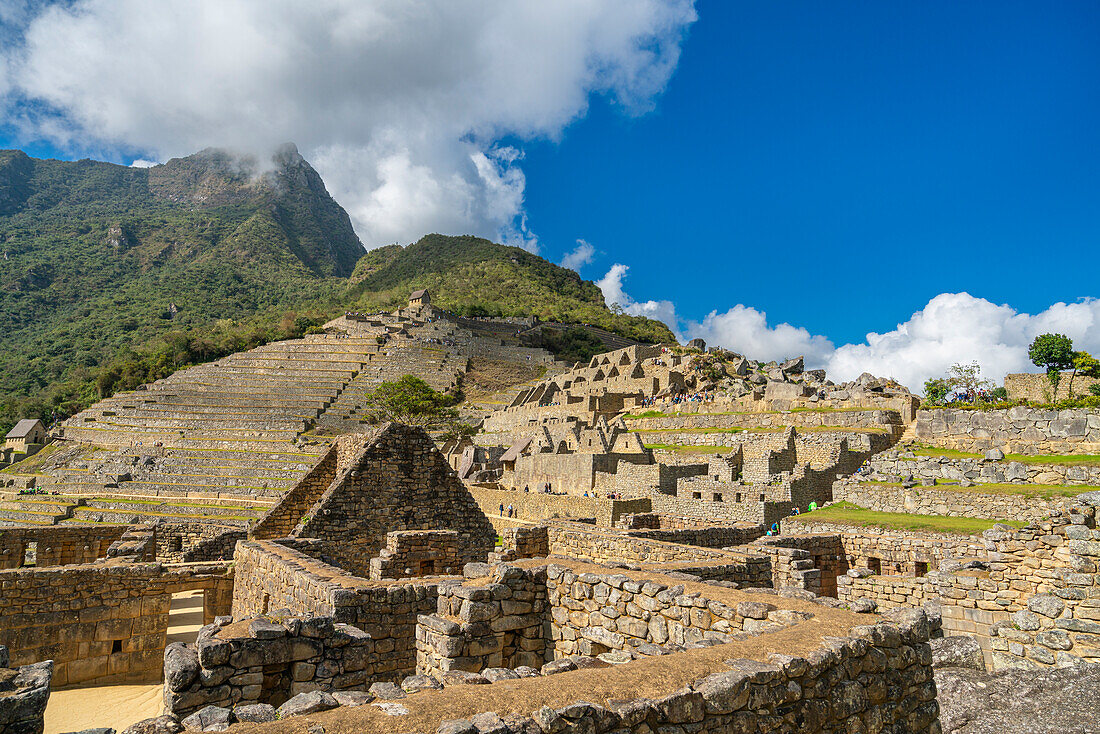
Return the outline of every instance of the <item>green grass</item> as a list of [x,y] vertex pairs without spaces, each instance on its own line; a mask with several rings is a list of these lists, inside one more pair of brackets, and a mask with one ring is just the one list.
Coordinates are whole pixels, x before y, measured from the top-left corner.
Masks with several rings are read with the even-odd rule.
[[[954,482],[949,481],[939,483],[933,487],[916,486],[912,489],[918,492],[923,489],[935,489],[940,490],[949,489],[953,491],[978,493],[1019,495],[1047,499],[1058,497],[1074,497],[1081,493],[1100,490],[1100,487],[1091,485],[1051,485],[1029,484],[995,483],[978,484],[968,487],[963,487]],[[902,484],[889,482],[872,480],[861,483],[877,486],[900,488]]]
[[[1089,466],[1100,465],[1100,455],[1085,454],[1067,455],[1038,455],[1006,454],[1005,461],[1013,461],[1033,465],[1056,465]],[[967,452],[951,449],[924,446],[912,449],[912,453],[919,457],[969,458],[973,459],[982,458],[983,454],[972,452]]]
[[978,535],[998,523],[1004,523],[1016,528],[1023,527],[1028,523],[1018,521],[1000,520],[899,513],[888,513],[868,510],[846,502],[840,502],[824,508],[801,514],[798,518],[810,521],[827,522],[865,527],[875,527],[896,530],[945,533],[967,535]]
[[49,444],[41,449],[38,453],[9,466],[0,471],[0,473],[9,474],[40,474],[39,469],[51,455],[57,452],[59,448],[58,444]]

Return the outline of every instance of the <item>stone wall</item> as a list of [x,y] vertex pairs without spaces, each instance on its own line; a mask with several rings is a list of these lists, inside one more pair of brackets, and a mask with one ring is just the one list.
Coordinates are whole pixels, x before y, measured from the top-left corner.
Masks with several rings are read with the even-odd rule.
[[527,571],[505,564],[491,568],[490,583],[474,585],[458,584],[440,587],[437,614],[420,616],[416,632],[418,673],[440,679],[451,669],[478,673],[486,668],[540,667],[547,659],[545,627],[547,586],[545,566]]
[[[865,569],[852,569],[837,578],[837,598],[842,601],[851,603],[863,599],[872,599],[880,610],[887,610],[900,607],[917,608],[929,602],[938,601],[937,587],[933,580],[926,577],[907,577],[895,575],[874,575]],[[947,625],[951,632],[964,634],[973,632],[963,629],[958,629],[949,621]]]
[[[517,722],[513,728],[524,731],[585,731],[593,734],[671,732],[792,731],[819,732],[883,731],[929,734],[940,731],[928,640],[933,625],[922,611],[896,613],[889,622],[852,627],[845,638],[830,638],[822,647],[799,656],[772,653],[767,663],[744,659],[727,660],[723,669],[677,690],[640,699],[625,696],[605,707],[581,701],[559,708],[545,707],[531,714],[529,729]],[[761,600],[730,606],[674,586],[611,575],[578,573],[552,565],[546,569],[553,656],[559,657],[571,649],[612,656],[599,650],[644,651],[643,655],[663,653],[660,644],[701,646],[783,629],[787,625],[802,623],[810,614],[778,608]],[[481,731],[498,721],[502,732],[506,727],[496,714],[483,713],[468,721],[449,722],[454,731]],[[541,698],[558,683],[538,676],[513,681]],[[440,634],[439,640],[459,650],[454,634]],[[425,621],[443,626],[444,616]],[[443,661],[452,657],[429,649]],[[446,688],[439,702],[446,702]]]
[[614,473],[619,465],[634,463],[648,466],[652,459],[645,453],[571,453],[567,454],[535,453],[530,455],[517,457],[513,471],[504,473],[503,482],[515,489],[529,488],[534,491],[549,482],[553,490],[580,496],[595,489],[597,473]]
[[895,410],[871,410],[863,411],[841,410],[803,410],[801,411],[763,412],[742,411],[723,413],[692,413],[659,417],[629,419],[628,424],[632,430],[646,433],[690,430],[739,428],[752,429],[781,429],[791,426],[802,428],[839,427],[849,429],[865,429],[886,431],[896,438],[904,427],[901,415]]
[[747,544],[764,535],[767,529],[761,523],[752,525],[700,527],[675,529],[645,529],[628,531],[632,537],[710,548],[722,548]]
[[[944,632],[974,635],[982,645],[989,664],[995,668],[1069,665],[1100,658],[1100,532],[1096,528],[1096,498],[1085,494],[1076,507],[1018,530],[999,524],[984,533],[981,540],[947,540],[928,535],[918,544],[918,533],[873,537],[848,526],[838,533],[848,554],[857,553],[846,576],[838,579],[838,597],[850,600],[869,598],[885,608],[937,602],[941,605]],[[803,523],[795,523],[810,530],[828,529]],[[924,557],[923,568],[910,568]]]
[[914,428],[916,440],[937,446],[971,452],[981,452],[991,448],[999,448],[1006,453],[1076,454],[1100,453],[1100,411],[1080,409],[1058,411],[1018,406],[1006,410],[986,411],[954,409],[919,410]]
[[67,685],[125,674],[158,676],[165,644],[172,593],[200,588],[206,590],[205,618],[227,612],[233,579],[226,563],[165,568],[157,563],[99,563],[67,566],[0,571],[0,643],[8,647],[13,661],[20,664],[49,659],[54,661],[54,685]]
[[811,515],[785,518],[781,526],[783,534],[824,534],[838,536],[848,568],[877,568],[884,574],[913,576],[937,568],[941,562],[980,557],[986,554],[986,544],[982,538],[942,533],[924,533],[814,521]]
[[[98,525],[93,527],[83,526],[11,527],[0,528],[0,569],[15,569],[30,565],[40,568],[62,565],[90,563],[107,556],[107,552],[112,543],[122,538],[127,529],[126,525]],[[32,560],[28,564],[28,555]]]
[[459,572],[464,564],[460,556],[460,541],[457,533],[453,531],[396,531],[387,534],[387,546],[375,557],[370,560],[370,578],[374,580],[443,575],[452,575]]
[[156,558],[162,562],[173,563],[184,563],[227,560],[231,561],[237,541],[247,538],[247,532],[240,528],[216,525],[205,522],[174,522],[158,524],[156,532]]
[[[482,486],[470,486],[469,491],[485,515],[494,520],[500,517],[500,506],[513,506],[517,520],[541,521],[554,516],[580,518],[595,518],[596,524],[605,527],[612,527],[624,514],[649,511],[650,507],[649,499],[612,499],[566,495],[555,495],[532,491],[528,492],[487,488]],[[508,517],[506,508],[503,516]]]
[[[1052,403],[1052,391],[1050,382],[1046,373],[1014,373],[1005,376],[1004,386],[1008,394],[1008,399],[1015,401],[1020,400],[1039,403]],[[1092,384],[1100,384],[1100,380],[1078,374],[1073,377],[1072,389],[1075,396],[1090,395],[1089,389]],[[1058,389],[1058,399],[1069,398],[1070,380],[1072,373],[1067,371],[1062,373]]]
[[770,565],[766,557],[735,550],[708,549],[654,540],[643,540],[625,532],[593,530],[577,523],[553,522],[548,524],[549,550],[551,554],[608,564],[662,564],[675,563],[702,564],[713,568],[708,577],[734,581],[744,586],[771,586]]
[[331,617],[282,617],[277,620],[258,616],[235,621],[227,616],[202,629],[193,644],[173,643],[166,648],[163,655],[165,712],[183,718],[208,705],[230,707],[261,703],[277,707],[296,694],[319,690],[327,692],[363,688],[372,681],[379,655],[372,638],[356,627],[333,622]]
[[919,486],[906,488],[899,485],[887,486],[861,481],[840,479],[833,485],[832,498],[836,502],[845,501],[874,511],[928,515],[1037,521],[1067,509],[1074,502],[1073,498],[1062,497],[1049,499],[1023,494],[984,492],[977,489],[942,486]]
[[232,613],[236,619],[284,608],[296,616],[332,616],[336,622],[354,625],[371,635],[382,658],[373,669],[376,680],[397,681],[416,670],[415,628],[417,615],[435,612],[438,581],[413,581],[369,582],[323,560],[328,557],[325,542],[289,539],[279,542],[265,541],[246,541],[238,544],[235,566]]
[[926,457],[903,451],[887,451],[870,458],[869,466],[875,479],[883,479],[912,477],[917,481],[928,479],[940,479],[981,483],[1020,483],[1054,485],[1085,485],[1100,486],[1100,466],[1078,466],[1062,464],[1045,464],[1016,461],[970,458]]

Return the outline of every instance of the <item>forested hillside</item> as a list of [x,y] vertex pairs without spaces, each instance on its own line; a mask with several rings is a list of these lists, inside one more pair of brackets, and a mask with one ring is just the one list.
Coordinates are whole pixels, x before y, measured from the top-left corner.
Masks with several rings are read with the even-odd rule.
[[672,334],[659,322],[610,314],[596,285],[529,252],[476,238],[430,235],[407,247],[392,246],[365,253],[344,210],[329,196],[320,177],[291,145],[285,147],[265,166],[211,149],[144,170],[89,160],[70,162],[32,159],[19,151],[0,151],[0,432],[21,415],[65,416],[103,396],[165,376],[181,367],[305,332],[346,309],[379,309],[400,305],[413,288],[430,288],[437,305],[466,314],[534,315],[566,322],[588,322],[639,340],[669,340]]

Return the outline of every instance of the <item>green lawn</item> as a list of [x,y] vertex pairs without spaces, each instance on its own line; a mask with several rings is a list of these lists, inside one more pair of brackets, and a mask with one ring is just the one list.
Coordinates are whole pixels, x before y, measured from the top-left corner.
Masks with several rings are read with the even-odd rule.
[[841,502],[814,511],[800,514],[799,518],[809,521],[827,522],[867,527],[877,527],[896,530],[948,533],[967,535],[978,535],[1000,521],[1014,527],[1024,527],[1027,523],[1019,521],[997,520],[879,512],[865,509],[846,502]]

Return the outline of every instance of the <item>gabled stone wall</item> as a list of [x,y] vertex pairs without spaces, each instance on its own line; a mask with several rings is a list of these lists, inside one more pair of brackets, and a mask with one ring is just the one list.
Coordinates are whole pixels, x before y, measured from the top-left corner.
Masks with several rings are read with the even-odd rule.
[[496,533],[474,499],[423,429],[391,423],[381,427],[346,463],[341,459],[339,472],[329,487],[299,521],[291,535],[328,541],[327,550],[340,566],[362,576],[369,576],[369,561],[385,546],[387,532],[402,530],[454,530],[459,536],[459,556],[464,562],[484,560],[495,544]]

